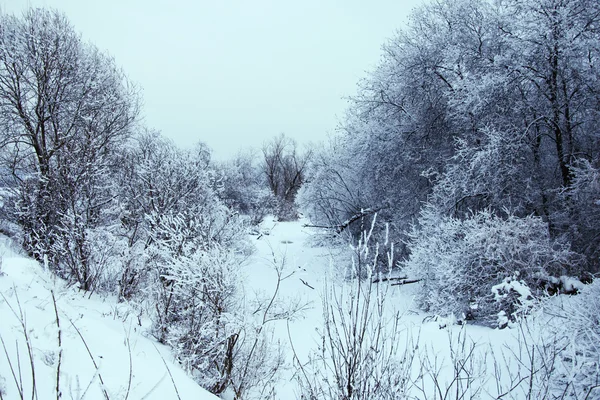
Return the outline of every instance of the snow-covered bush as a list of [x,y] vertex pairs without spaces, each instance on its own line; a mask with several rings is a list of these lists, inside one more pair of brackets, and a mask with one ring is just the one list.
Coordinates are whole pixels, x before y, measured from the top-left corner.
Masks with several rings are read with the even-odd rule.
[[258,225],[267,215],[275,212],[276,204],[276,200],[275,196],[268,187],[265,181],[264,173],[257,164],[257,159],[252,152],[238,154],[233,160],[217,165],[217,172],[220,177],[218,183],[218,188],[217,192],[219,197],[227,206],[243,215],[249,219],[252,225]]
[[558,296],[548,297],[536,303],[528,318],[521,320],[514,331],[515,342],[498,352],[494,350],[494,379],[496,383],[494,398],[543,400],[558,399],[600,399],[600,321],[597,313],[600,308],[600,284],[595,282],[583,287],[578,296]]
[[201,385],[215,393],[219,393],[226,389],[231,371],[228,361],[237,341],[237,328],[231,315],[235,308],[235,301],[240,287],[239,260],[229,251],[217,246],[202,250],[193,248],[191,244],[183,244],[174,255],[166,248],[155,247],[153,264],[157,283],[148,288],[152,296],[155,309],[152,331],[156,338],[172,347],[176,357]]
[[199,214],[180,213],[176,215],[156,215],[151,218],[154,232],[149,250],[153,278],[147,290],[151,296],[154,309],[152,331],[155,337],[173,348],[177,359],[192,375],[200,385],[217,394],[231,390],[237,398],[262,398],[255,392],[270,391],[277,380],[277,375],[284,362],[281,346],[274,340],[268,323],[277,320],[289,319],[302,310],[302,306],[294,307],[281,304],[279,290],[281,280],[285,279],[282,266],[276,269],[278,280],[272,297],[248,304],[243,300],[241,266],[245,256],[238,251],[239,246],[220,239],[213,230],[218,225]]
[[58,267],[55,272],[64,278],[78,285],[82,289],[88,291],[114,292],[117,287],[127,249],[127,242],[122,238],[117,236],[106,227],[88,228],[81,224],[75,219],[64,219],[69,222],[60,229],[52,247],[56,253],[60,254]]
[[200,142],[194,149],[180,149],[156,132],[149,131],[141,134],[129,143],[119,156],[118,185],[118,226],[119,235],[127,240],[128,248],[124,254],[120,288],[122,298],[130,298],[136,291],[136,287],[147,285],[145,274],[150,268],[145,265],[149,247],[160,242],[160,247],[168,245],[172,254],[177,254],[177,245],[193,245],[196,249],[209,247],[214,243],[226,247],[230,246],[240,252],[251,252],[243,239],[244,227],[236,212],[227,206],[219,196],[219,184],[210,162],[210,150]]
[[152,228],[148,250],[151,275],[147,288],[154,310],[152,332],[157,339],[173,348],[177,358],[202,386],[215,393],[221,393],[228,387],[232,368],[232,356],[238,337],[239,328],[232,313],[237,312],[240,289],[240,271],[241,257],[236,251],[235,241],[241,230],[226,208],[209,210],[191,209],[185,212],[148,215],[148,223]]
[[538,322],[542,323],[541,335],[548,341],[552,341],[559,356],[554,365],[555,370],[550,381],[550,386],[558,393],[565,393],[567,398],[580,399],[600,399],[600,281],[596,280],[592,284],[584,286],[577,296],[561,296],[544,304],[538,316]]
[[[411,237],[411,255],[402,267],[410,277],[422,279],[423,288],[417,296],[418,303],[424,310],[441,315],[454,314],[460,319],[476,319],[483,323],[489,323],[502,310],[508,319],[514,319],[519,308],[531,294],[535,295],[541,291],[549,275],[562,275],[564,266],[570,262],[571,253],[568,248],[552,241],[549,236],[547,225],[538,217],[521,218],[511,215],[503,219],[487,211],[478,212],[463,220],[440,215],[431,207],[422,212],[419,228],[414,230]],[[514,289],[517,282],[520,290]]]
[[118,297],[120,301],[130,300],[138,293],[144,282],[146,282],[149,271],[147,267],[150,256],[146,251],[144,247],[144,243],[137,242],[132,245],[123,246],[123,250],[119,264],[120,268],[119,275],[117,276],[118,282]]
[[527,284],[523,280],[519,280],[519,274],[517,270],[513,276],[505,278],[500,284],[495,285],[491,288],[496,304],[501,309],[498,313],[498,326],[502,328],[506,327],[510,321],[515,319],[526,312],[530,309],[533,298],[531,291]]

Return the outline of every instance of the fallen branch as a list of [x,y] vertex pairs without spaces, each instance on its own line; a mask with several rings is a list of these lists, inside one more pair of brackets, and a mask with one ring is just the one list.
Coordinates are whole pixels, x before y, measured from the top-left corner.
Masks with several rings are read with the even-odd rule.
[[408,284],[417,283],[423,280],[421,279],[416,279],[412,280],[406,280],[401,282],[393,283],[390,285],[393,286],[405,285]]
[[317,228],[328,229],[335,229],[337,234],[340,234],[354,222],[362,218],[376,213],[388,207],[387,205],[382,207],[364,209],[347,220],[339,225],[332,225],[328,226],[322,225],[316,225],[304,224],[303,227]]
[[385,277],[383,278],[376,278],[376,279],[372,281],[372,283],[376,283],[389,281],[398,280],[406,280],[409,278],[407,277]]

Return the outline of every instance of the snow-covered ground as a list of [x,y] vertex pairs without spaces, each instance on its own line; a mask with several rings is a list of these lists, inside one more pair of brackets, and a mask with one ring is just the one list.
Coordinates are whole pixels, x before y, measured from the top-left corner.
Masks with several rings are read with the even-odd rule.
[[[323,317],[322,296],[327,280],[339,283],[343,260],[348,257],[347,253],[313,245],[319,232],[303,226],[308,221],[282,222],[267,221],[262,225],[270,234],[260,236],[256,241],[256,251],[247,268],[246,290],[267,293],[271,293],[278,277],[271,264],[284,260],[286,264],[284,275],[293,274],[281,284],[281,296],[303,301],[312,305],[302,317],[290,322],[290,335],[284,321],[274,321],[275,337],[287,344],[288,363],[292,365],[293,355],[290,349],[290,339],[298,357],[304,364],[308,359],[308,354],[320,345],[321,338],[317,330],[322,327]],[[473,372],[482,374],[478,379],[492,383],[496,379],[492,376],[494,368],[492,358],[483,359],[493,351],[499,356],[515,347],[517,333],[509,329],[502,330],[470,325],[462,327],[450,319],[432,318],[417,309],[412,300],[415,290],[419,290],[418,285],[390,286],[386,302],[402,315],[400,329],[404,332],[402,336],[411,335],[418,347],[415,360],[414,373],[418,376],[422,357],[428,357],[431,362],[434,358],[442,371],[439,380],[448,387],[454,377],[454,367],[451,352],[458,356],[458,338],[466,338],[461,344],[465,345],[464,351],[468,352],[472,344],[476,349],[471,361]],[[291,368],[284,372],[282,381],[278,384],[277,399],[290,399],[299,398],[294,377],[296,370]],[[484,361],[487,365],[474,365]],[[425,382],[428,387],[432,382]]]
[[[0,351],[0,387],[5,399],[19,398],[18,386],[25,392],[25,398],[30,398],[34,389],[39,399],[56,398],[57,368],[60,364],[60,389],[65,399],[102,399],[105,390],[111,399],[210,399],[217,398],[197,386],[174,361],[168,349],[147,335],[148,322],[146,318],[140,318],[130,305],[118,304],[115,298],[87,294],[65,286],[63,282],[54,278],[35,262],[22,256],[4,239],[0,246],[2,261],[0,283],[0,333],[4,346]],[[277,281],[275,266],[285,264],[279,295],[286,303],[309,304],[303,313],[288,324],[283,320],[271,322],[274,338],[280,340],[285,350],[288,366],[277,385],[276,398],[285,400],[299,397],[295,378],[290,340],[301,363],[307,361],[309,353],[317,348],[320,338],[318,331],[323,322],[322,295],[327,279],[336,274],[336,262],[341,255],[327,248],[313,245],[315,232],[303,226],[304,221],[282,223],[269,220],[263,224],[261,235],[250,237],[257,249],[244,266],[245,297],[271,296]],[[417,285],[391,286],[387,301],[402,313],[401,329],[419,338],[419,348],[428,350],[449,371],[444,380],[452,380],[452,367],[450,360],[450,338],[464,333],[482,349],[501,349],[513,340],[513,332],[474,326],[463,327],[429,319],[412,305],[412,296]],[[56,299],[60,328],[60,347],[52,292]],[[32,368],[36,384],[32,387]],[[29,351],[23,329],[31,347]]]
[[[118,305],[115,298],[91,295],[69,288],[46,272],[34,261],[27,259],[3,240],[0,246],[2,262],[0,281],[0,336],[3,342],[0,348],[0,392],[6,400],[20,398],[18,387],[22,388],[26,398],[31,398],[34,390],[39,400],[56,399],[56,384],[57,368],[60,363],[60,388],[63,399],[105,399],[104,389],[110,399],[189,399],[208,400],[217,398],[200,387],[175,363],[167,348],[146,336],[147,321],[143,321],[140,327],[137,317],[128,305]],[[55,296],[60,325],[61,347],[58,343],[58,333],[52,291]],[[25,327],[34,362],[30,362],[28,347],[24,332]],[[32,369],[35,376],[35,388],[32,384]]]

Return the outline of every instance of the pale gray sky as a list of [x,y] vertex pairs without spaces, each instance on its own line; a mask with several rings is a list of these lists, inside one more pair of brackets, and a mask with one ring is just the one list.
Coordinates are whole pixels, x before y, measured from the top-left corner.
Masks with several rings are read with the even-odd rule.
[[45,6],[62,10],[84,38],[111,54],[132,80],[143,88],[145,125],[158,129],[184,147],[201,140],[213,148],[215,157],[222,158],[235,154],[240,147],[259,146],[267,139],[283,132],[301,142],[322,140],[333,131],[346,106],[345,96],[354,95],[357,81],[378,63],[383,42],[405,24],[407,16],[420,0],[105,0],[0,0],[2,11],[17,13],[31,6]]

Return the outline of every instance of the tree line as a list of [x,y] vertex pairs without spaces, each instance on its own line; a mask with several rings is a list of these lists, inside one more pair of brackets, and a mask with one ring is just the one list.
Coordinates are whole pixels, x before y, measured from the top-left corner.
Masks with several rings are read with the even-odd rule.
[[490,288],[508,278],[525,281],[535,293],[544,291],[562,276],[574,276],[588,282],[600,267],[599,151],[600,101],[600,3],[589,0],[546,0],[456,1],[436,0],[414,11],[407,26],[385,43],[381,62],[359,85],[337,135],[314,157],[301,198],[315,225],[341,228],[354,221],[345,231],[357,236],[363,219],[377,210],[381,233],[387,224],[395,243],[397,265],[413,277],[423,279],[426,289],[419,303],[428,310],[485,319],[500,311]]

